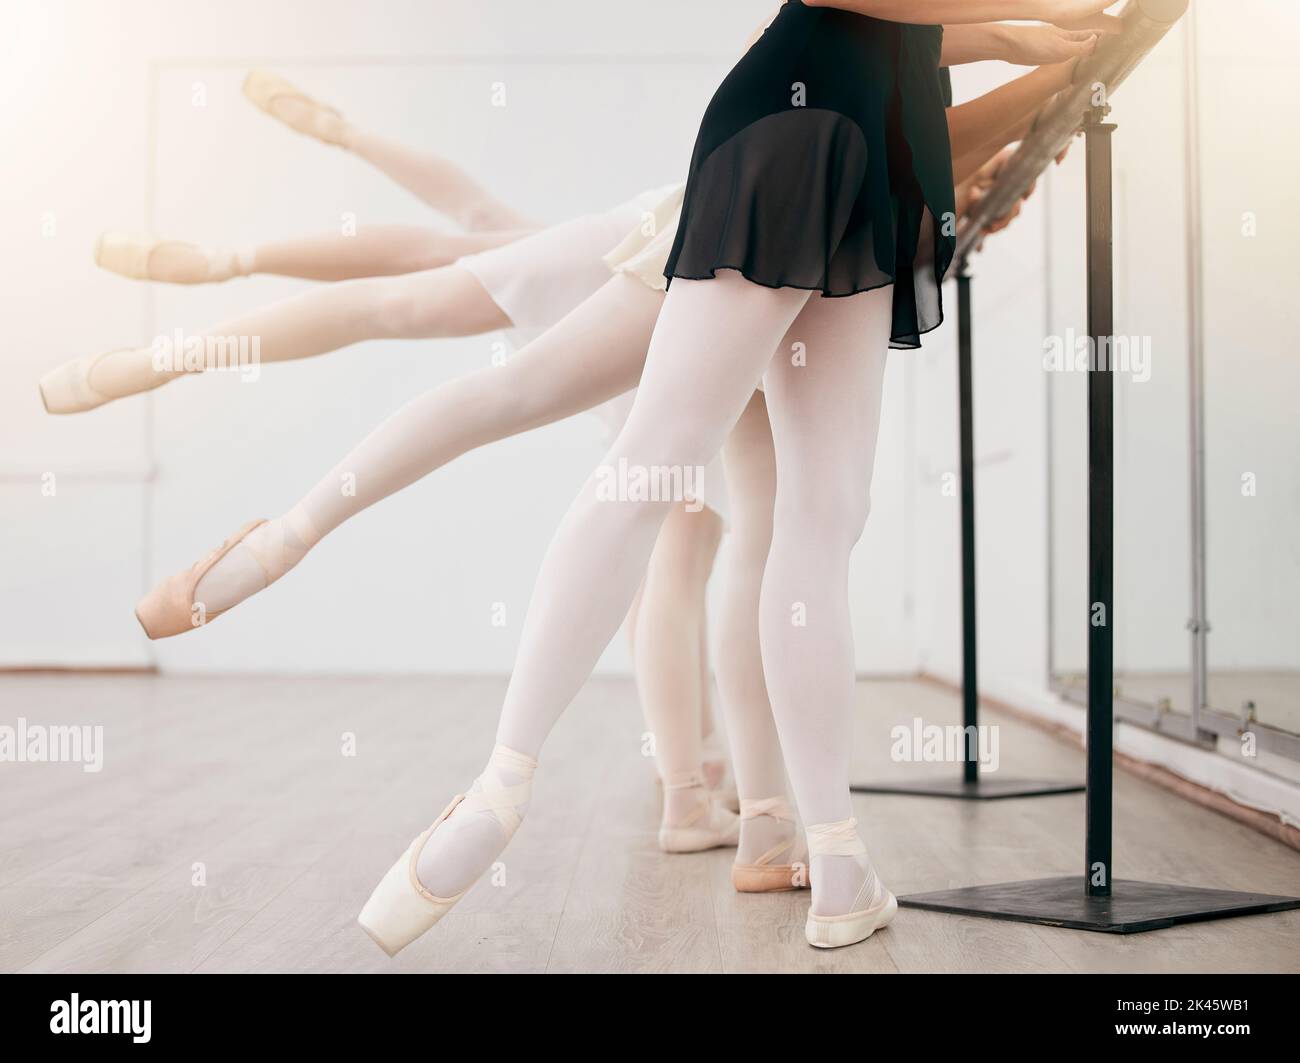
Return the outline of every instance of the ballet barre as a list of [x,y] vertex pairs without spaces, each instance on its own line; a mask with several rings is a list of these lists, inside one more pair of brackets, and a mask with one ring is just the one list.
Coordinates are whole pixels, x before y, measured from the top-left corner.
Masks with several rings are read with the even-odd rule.
[[957,228],[955,261],[961,263],[967,258],[990,223],[1004,216],[1031,188],[1040,175],[1081,129],[1086,133],[1089,123],[1098,122],[1109,110],[1108,99],[1186,11],[1190,0],[1131,0],[1120,15],[1124,24],[1122,32],[1103,42],[1092,56],[1078,63],[1071,84],[1044,107],[1015,154],[1003,168],[996,182]]
[[[1300,908],[1300,898],[1129,880],[1115,880],[1112,866],[1113,794],[1113,497],[1114,493],[1113,372],[1109,358],[1095,357],[1088,372],[1088,611],[1079,621],[1088,625],[1084,875],[1061,876],[900,896],[903,907],[1113,933],[1140,932],[1193,921]],[[1079,63],[1070,86],[1046,106],[995,182],[957,230],[955,262],[959,299],[959,392],[961,420],[964,715],[973,724],[977,701],[975,651],[973,432],[971,381],[972,327],[968,260],[988,225],[1008,212],[1077,133],[1084,133],[1086,154],[1087,274],[1087,328],[1093,352],[1108,352],[1114,331],[1113,287],[1112,135],[1117,126],[1107,121],[1111,95],[1187,11],[1189,0],[1130,0],[1121,13],[1122,31],[1102,42],[1092,57]],[[966,764],[966,780],[973,778],[974,758]]]

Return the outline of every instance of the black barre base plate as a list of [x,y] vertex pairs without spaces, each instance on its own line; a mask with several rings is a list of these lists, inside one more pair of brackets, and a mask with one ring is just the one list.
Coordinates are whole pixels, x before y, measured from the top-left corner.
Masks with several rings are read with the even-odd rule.
[[1085,792],[1084,783],[1044,780],[1007,778],[983,779],[972,784],[959,777],[951,777],[926,780],[851,784],[851,792],[936,797],[969,800],[990,800]]
[[1300,898],[1138,881],[1116,880],[1109,897],[1088,897],[1084,891],[1084,880],[1078,875],[1003,883],[908,895],[898,898],[902,907],[1108,933],[1139,933],[1191,922],[1300,909]]

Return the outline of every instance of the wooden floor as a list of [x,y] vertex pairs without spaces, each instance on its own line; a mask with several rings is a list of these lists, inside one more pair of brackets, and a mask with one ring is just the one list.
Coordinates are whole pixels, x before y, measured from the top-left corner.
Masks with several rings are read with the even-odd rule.
[[[384,869],[455,791],[470,782],[486,756],[504,683],[497,679],[209,679],[40,675],[0,677],[0,724],[104,724],[106,753],[102,772],[89,775],[73,764],[0,764],[0,971],[494,971],[549,972],[1300,971],[1300,912],[1194,924],[1127,938],[902,910],[893,926],[862,945],[831,952],[812,950],[802,940],[807,894],[739,896],[729,886],[729,852],[669,856],[656,849],[657,797],[632,688],[623,680],[593,680],[557,729],[536,779],[533,810],[506,855],[504,883],[481,883],[435,931],[390,962],[355,925],[355,915]],[[977,804],[907,797],[858,797],[857,812],[878,868],[895,893],[1077,872],[1082,859],[1083,799],[1068,795]],[[1120,876],[1279,893],[1300,893],[1300,853],[1123,773],[1117,779],[1116,867]],[[957,700],[937,687],[902,681],[861,683],[856,765],[862,779],[917,772],[889,761],[888,729],[899,720],[956,721]],[[1000,725],[1003,772],[1081,778],[1081,753],[1018,721],[989,717]]]

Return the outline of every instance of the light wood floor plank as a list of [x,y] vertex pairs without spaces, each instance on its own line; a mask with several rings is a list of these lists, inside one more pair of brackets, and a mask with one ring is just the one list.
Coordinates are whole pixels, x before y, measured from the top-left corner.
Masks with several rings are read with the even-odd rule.
[[[642,754],[643,724],[630,681],[594,678],[558,725],[543,757],[526,825],[502,858],[503,874],[478,884],[438,929],[390,962],[355,925],[356,915],[374,883],[405,846],[482,767],[506,683],[499,677],[188,677],[0,676],[0,723],[97,723],[105,727],[105,770],[92,775],[71,764],[2,764],[0,773],[0,971],[576,971],[617,972],[1300,971],[1300,913],[1211,922],[1125,938],[903,910],[894,925],[860,946],[824,953],[803,943],[807,892],[743,897],[729,886],[730,852],[664,855],[655,843],[659,804],[652,764]],[[1082,858],[1083,802],[1079,795],[974,803],[901,796],[857,795],[853,806],[880,874],[896,894],[1077,872]],[[1122,772],[1116,775],[1116,867],[1119,877],[1300,894],[1300,855],[1232,821]],[[949,691],[914,681],[860,682],[853,752],[855,778],[866,780],[956,774],[955,765],[895,762],[891,727],[958,722],[960,705]],[[1082,778],[1081,751],[1015,719],[988,712],[984,721],[998,726],[1002,775]]]

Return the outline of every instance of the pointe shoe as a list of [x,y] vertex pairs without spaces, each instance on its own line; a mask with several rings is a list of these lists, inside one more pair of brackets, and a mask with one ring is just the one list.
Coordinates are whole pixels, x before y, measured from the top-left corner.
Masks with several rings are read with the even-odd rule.
[[[286,80],[268,71],[254,70],[249,73],[242,86],[243,94],[261,110],[299,132],[333,146],[344,146],[343,132],[345,125],[341,113],[334,108],[316,101]],[[273,109],[274,103],[282,99],[295,99],[306,106],[306,114],[288,117],[276,113]]]
[[[95,261],[101,268],[130,279],[182,284],[197,284],[226,279],[235,275],[231,262],[218,255],[216,262],[212,253],[192,243],[172,240],[162,240],[149,235],[110,231],[101,235],[96,246]],[[164,247],[185,252],[185,258],[178,261],[171,270],[161,270],[151,265],[152,254]]]
[[135,615],[148,637],[152,640],[178,635],[209,623],[228,609],[215,612],[204,611],[194,600],[195,589],[205,574],[255,529],[266,523],[265,519],[258,519],[245,525],[213,552],[192,566],[163,580],[138,602],[135,608]]
[[430,929],[461,900],[467,891],[463,891],[450,898],[438,898],[423,887],[416,874],[418,859],[429,838],[437,828],[467,796],[463,794],[456,796],[434,823],[414,840],[400,859],[393,864],[370,896],[358,917],[358,923],[371,939],[391,958]]
[[[418,859],[432,835],[459,807],[461,814],[490,813],[501,827],[507,844],[517,829],[531,794],[531,775],[537,764],[531,758],[498,744],[494,749],[487,769],[477,780],[477,788],[455,797],[435,822],[412,842],[403,855],[386,873],[365,904],[358,918],[360,927],[391,957],[428,931],[448,913],[468,892],[468,887],[452,897],[438,897],[425,888],[418,878]],[[511,784],[504,783],[499,772],[501,768],[524,780]]]
[[48,413],[59,415],[85,412],[112,401],[120,396],[107,395],[94,389],[90,383],[90,375],[95,365],[103,358],[130,348],[122,348],[72,360],[44,374],[39,381],[39,388],[43,404]]
[[867,939],[876,931],[890,924],[898,909],[897,901],[893,894],[876,880],[871,903],[864,908],[844,915],[828,916],[808,915],[805,930],[807,942],[815,948],[836,948],[855,944]]
[[667,785],[666,790],[699,788],[703,793],[704,799],[681,823],[661,825],[658,837],[659,847],[663,852],[678,853],[698,852],[715,848],[730,847],[737,845],[739,832],[739,817],[722,807],[715,797],[697,779],[678,785]]
[[[807,853],[800,858],[797,854],[800,846],[797,830],[789,840],[774,846],[752,863],[734,863],[731,874],[733,886],[740,893],[778,892],[809,888],[810,882]],[[794,817],[784,797],[742,801],[740,815],[742,821],[763,816],[793,823]],[[787,858],[782,862],[776,862],[781,855]]]
[[[867,939],[877,930],[886,926],[893,920],[898,908],[896,899],[872,871],[854,902],[854,910],[845,914],[830,916],[808,914],[805,931],[807,943],[817,948],[836,948],[854,944]],[[855,818],[832,823],[808,826],[808,843],[811,855],[866,857],[866,850],[857,835]]]

